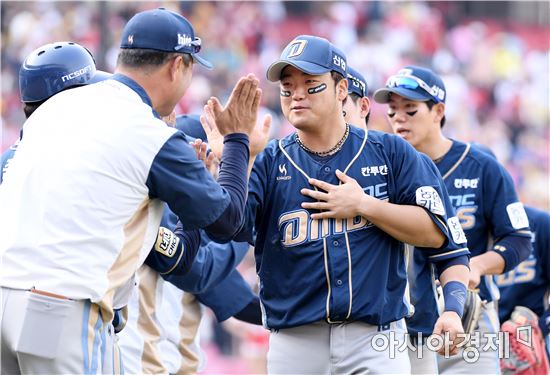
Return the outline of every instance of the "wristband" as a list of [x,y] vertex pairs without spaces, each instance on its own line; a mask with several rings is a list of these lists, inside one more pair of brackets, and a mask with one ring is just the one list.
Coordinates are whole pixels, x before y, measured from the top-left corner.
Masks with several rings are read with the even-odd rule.
[[465,302],[467,294],[467,289],[465,285],[457,281],[450,281],[445,284],[443,288],[443,292],[445,305],[444,311],[454,311],[462,318],[464,307]]

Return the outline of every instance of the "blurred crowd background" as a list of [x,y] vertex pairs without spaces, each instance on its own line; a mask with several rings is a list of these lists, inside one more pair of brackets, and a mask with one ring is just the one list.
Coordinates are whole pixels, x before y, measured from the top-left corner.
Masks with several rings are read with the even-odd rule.
[[[214,95],[224,100],[240,76],[251,71],[263,79],[267,68],[279,55],[283,47],[296,35],[307,33],[327,37],[347,54],[348,64],[364,74],[368,81],[369,93],[383,86],[387,77],[408,63],[430,67],[442,75],[447,87],[447,134],[461,140],[478,142],[491,148],[513,177],[523,202],[550,211],[549,161],[550,121],[550,8],[549,2],[396,2],[151,2],[6,2],[1,3],[1,114],[2,128],[0,150],[4,152],[17,138],[24,119],[18,92],[18,69],[26,55],[42,44],[62,40],[75,41],[87,47],[94,55],[100,69],[113,72],[115,66],[121,29],[135,12],[160,6],[179,12],[189,19],[203,42],[202,54],[215,64],[215,70],[209,71],[196,67],[191,88],[178,106],[178,113],[200,113],[207,98]],[[267,335],[265,331],[230,320],[221,326],[206,318],[202,332],[208,359],[206,373],[263,373]],[[274,116],[273,137],[277,139],[293,130],[279,112],[279,87],[264,80],[263,112],[270,112]],[[370,128],[391,131],[385,120],[384,107],[372,102]],[[252,284],[256,283],[253,261],[248,259],[240,267]]]

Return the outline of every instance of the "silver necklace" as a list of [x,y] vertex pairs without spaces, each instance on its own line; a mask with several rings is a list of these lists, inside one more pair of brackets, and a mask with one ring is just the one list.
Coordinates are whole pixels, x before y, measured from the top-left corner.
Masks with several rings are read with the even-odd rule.
[[350,130],[349,124],[346,124],[346,130],[342,138],[338,141],[336,145],[330,149],[326,151],[314,151],[307,147],[302,141],[299,137],[297,133],[296,134],[296,140],[299,146],[303,149],[309,153],[322,157],[334,155],[336,153],[340,150],[342,146],[345,142],[349,134],[349,130]]

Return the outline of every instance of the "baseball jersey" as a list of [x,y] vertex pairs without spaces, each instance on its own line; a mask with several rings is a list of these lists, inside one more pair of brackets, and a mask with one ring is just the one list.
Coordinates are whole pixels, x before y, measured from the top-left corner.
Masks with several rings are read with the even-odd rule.
[[530,207],[525,207],[532,233],[532,238],[533,250],[529,257],[512,270],[504,274],[495,276],[495,281],[499,288],[501,297],[499,301],[499,315],[501,322],[508,320],[515,306],[524,306],[529,308],[540,317],[548,306],[548,294],[550,291],[550,213]]
[[[518,200],[511,177],[495,158],[475,146],[453,140],[452,148],[436,165],[444,180],[451,200],[466,236],[471,255],[475,256],[486,252],[494,239],[513,233],[523,236],[530,236],[528,220],[522,205]],[[426,258],[422,252],[415,251],[410,268],[410,280],[414,280],[414,285],[411,285],[411,301],[415,307],[415,314],[407,320],[409,333],[418,333],[431,334],[436,321],[439,315],[437,309],[437,294],[435,288],[435,281],[438,277],[435,267]],[[491,301],[499,297],[498,289],[493,280],[493,276],[482,276],[480,286],[480,298]]]
[[[133,288],[128,307],[128,322],[119,335],[125,371],[129,373],[178,373],[181,366],[188,365],[196,356],[197,364],[204,361],[198,342],[198,325],[201,319],[201,311],[197,309],[199,301],[212,308],[217,318],[222,321],[239,312],[255,297],[250,288],[243,278],[235,269],[248,251],[249,247],[247,243],[230,242],[226,244],[219,244],[211,241],[203,231],[201,237],[201,245],[189,271],[184,276],[160,275],[148,266],[142,266],[138,272],[138,288]],[[165,203],[161,226],[171,229],[175,227],[178,219]],[[189,293],[197,294],[198,299],[192,298]],[[184,353],[187,357],[181,358]]]
[[155,240],[163,209],[161,199],[167,202],[188,230],[207,226],[217,220],[230,203],[230,195],[215,182],[186,141],[185,136],[160,120],[152,109],[150,99],[142,88],[127,77],[115,75],[113,79],[59,93],[40,106],[24,125],[24,135],[0,186],[0,227],[4,228],[0,241],[0,255],[3,261],[0,286],[18,289],[34,288],[76,299],[89,299],[110,311],[115,290],[129,280],[148,254]]
[[[263,152],[256,158],[250,179],[245,233],[251,241],[253,226],[256,232],[255,251],[257,271],[260,278],[260,297],[264,314],[264,325],[271,329],[294,327],[325,319],[330,323],[355,319],[379,326],[400,319],[409,313],[409,307],[405,297],[406,279],[404,245],[360,216],[339,220],[312,220],[309,211],[301,207],[301,203],[311,199],[299,193],[302,188],[311,188],[308,182],[309,177],[338,185],[335,169],[340,169],[359,183],[367,194],[392,203],[423,206],[446,237],[446,242],[464,242],[461,230],[453,232],[454,225],[449,225],[449,220],[458,221],[447,216],[446,197],[443,181],[422,156],[403,140],[393,135],[351,127],[349,136],[339,152],[329,158],[317,159],[300,147],[294,133],[279,141],[271,141]],[[433,258],[443,258],[469,253],[463,245],[452,245],[444,250],[424,249]]]

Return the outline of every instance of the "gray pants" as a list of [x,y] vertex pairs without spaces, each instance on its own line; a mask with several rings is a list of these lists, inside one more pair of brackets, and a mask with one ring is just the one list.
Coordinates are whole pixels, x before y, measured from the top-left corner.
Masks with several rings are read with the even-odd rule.
[[410,368],[407,350],[397,350],[404,346],[406,329],[404,321],[400,320],[382,328],[364,323],[358,322],[339,324],[329,324],[323,321],[303,326],[271,332],[270,337],[267,366],[269,374],[410,374]]
[[479,357],[469,363],[465,358],[466,353],[461,349],[458,355],[448,358],[442,356],[438,356],[439,374],[492,374],[500,375],[500,364],[498,348],[499,344],[495,341],[500,327],[498,315],[494,303],[490,302],[482,311],[478,326],[475,333],[471,337],[474,341],[471,340],[470,349],[467,349],[472,359],[478,353]]
[[2,308],[0,316],[1,348],[0,374],[82,374],[110,373],[114,372],[111,357],[116,355],[110,348],[114,334],[107,324],[103,322],[98,306],[87,301],[77,301],[47,296],[24,290],[1,288],[2,298]]
[[411,367],[411,374],[426,375],[438,375],[438,361],[437,357],[439,356],[435,351],[430,350],[426,344],[419,343],[418,346],[415,345],[416,350],[409,350],[409,356]]

